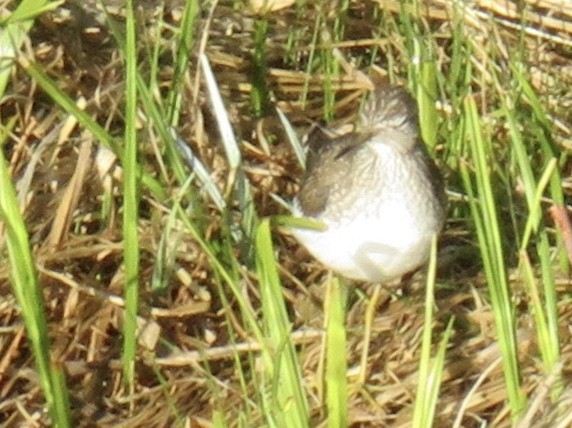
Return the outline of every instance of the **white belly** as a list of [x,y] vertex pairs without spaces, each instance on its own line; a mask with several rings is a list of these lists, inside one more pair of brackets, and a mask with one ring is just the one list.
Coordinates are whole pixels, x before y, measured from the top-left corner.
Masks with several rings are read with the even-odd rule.
[[405,204],[397,202],[391,207],[386,206],[383,213],[369,214],[365,206],[361,214],[349,221],[345,218],[335,223],[319,218],[328,228],[323,231],[297,228],[292,230],[294,235],[309,251],[312,255],[328,267],[351,279],[375,282],[385,282],[399,277],[417,268],[426,260],[429,253],[434,227],[427,227],[427,223],[412,216]]

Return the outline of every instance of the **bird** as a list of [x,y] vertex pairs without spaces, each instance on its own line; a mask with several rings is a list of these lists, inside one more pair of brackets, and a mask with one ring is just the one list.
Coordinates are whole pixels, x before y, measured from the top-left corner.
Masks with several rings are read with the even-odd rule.
[[306,169],[302,177],[299,191],[293,202],[293,216],[312,219],[323,227],[317,228],[295,226],[291,228],[292,234],[312,255],[326,267],[348,279],[373,283],[387,283],[417,270],[427,261],[434,236],[442,230],[445,221],[447,204],[444,181],[420,136],[417,104],[404,87],[385,83],[372,90],[366,100],[353,131],[341,136],[332,136],[320,128],[309,134],[306,151]]

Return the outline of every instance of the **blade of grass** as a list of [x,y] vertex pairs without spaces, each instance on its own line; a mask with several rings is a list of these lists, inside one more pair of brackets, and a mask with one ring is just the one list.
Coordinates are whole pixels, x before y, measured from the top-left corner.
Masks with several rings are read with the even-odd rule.
[[[335,91],[333,87],[333,80],[338,77],[340,73],[340,65],[331,48],[325,48],[318,51],[323,73],[323,94],[324,98],[323,117],[326,122],[333,120],[335,112]],[[320,33],[320,43],[325,46],[329,46],[333,44],[332,37],[330,33],[324,28]]]
[[183,97],[183,93],[182,89],[185,77],[188,71],[189,55],[194,42],[194,37],[197,23],[197,19],[200,9],[198,0],[191,0],[186,2],[185,8],[182,15],[180,29],[180,33],[178,37],[178,43],[175,60],[175,68],[172,80],[172,84],[168,96],[168,116],[170,126],[176,126],[179,122],[180,107]]
[[[68,395],[65,382],[63,370],[59,363],[51,360],[50,353],[50,341],[43,297],[30,245],[29,238],[19,206],[16,194],[2,150],[0,150],[0,220],[3,224],[6,235],[11,284],[12,289],[19,304],[34,358],[39,374],[40,381],[47,404],[50,416],[55,427],[71,427],[71,418]],[[0,147],[2,148],[8,132],[2,127],[2,132],[0,136]]]
[[241,163],[241,154],[229,119],[213,73],[206,55],[202,53],[199,58],[209,95],[210,99],[225,151],[229,165],[232,171],[235,171]]
[[368,372],[367,370],[368,364],[369,351],[371,340],[372,327],[375,317],[377,311],[379,298],[381,293],[382,285],[377,285],[370,299],[368,299],[368,303],[365,311],[364,322],[363,348],[361,353],[360,370],[358,378],[358,385],[364,386],[366,383]]
[[258,228],[256,238],[256,260],[262,304],[262,315],[265,330],[270,340],[270,345],[274,355],[275,370],[271,374],[272,389],[276,395],[271,406],[275,420],[279,426],[300,427],[309,427],[308,405],[303,389],[303,382],[300,369],[295,350],[290,340],[291,326],[287,314],[282,285],[278,276],[277,267],[270,231],[270,219],[263,219]]
[[308,58],[306,70],[305,75],[304,85],[300,94],[301,108],[305,110],[308,96],[310,83],[313,75],[314,75],[314,71],[316,52],[316,46],[318,46],[318,42],[320,33],[320,29],[322,25],[322,19],[321,14],[316,14],[315,22],[312,28],[314,29],[311,42],[309,46]]
[[[521,252],[520,265],[521,274],[524,283],[527,289],[528,294],[532,304],[532,310],[535,322],[535,326],[538,340],[538,345],[544,357],[555,357],[559,355],[558,349],[557,351],[557,355],[544,355],[543,349],[548,350],[552,349],[551,342],[552,340],[550,331],[538,286],[530,259],[526,252]],[[549,368],[555,365],[545,367],[545,370]],[[545,365],[549,362],[545,360]]]
[[132,0],[128,0],[126,7],[126,46],[124,59],[126,68],[125,74],[126,88],[125,121],[125,143],[122,160],[124,173],[123,190],[124,201],[123,206],[123,235],[125,282],[124,288],[125,304],[125,311],[123,331],[123,352],[122,357],[124,381],[129,394],[133,394],[135,386],[135,361],[137,345],[137,319],[139,299],[139,278],[140,262],[138,228],[138,215],[139,211],[137,145],[136,126],[137,102],[137,52],[135,19]]
[[453,318],[450,319],[438,349],[437,354],[431,365],[431,347],[433,332],[433,325],[435,305],[434,292],[437,261],[437,241],[435,236],[432,243],[426,283],[425,312],[421,353],[419,371],[419,379],[415,401],[412,425],[413,428],[421,428],[433,426],[442,374],[445,361],[445,352],[452,332]]
[[327,286],[325,306],[326,340],[326,399],[328,414],[327,426],[331,428],[346,427],[348,419],[347,369],[347,350],[345,320],[347,296],[347,286],[336,277],[330,275]]
[[268,33],[269,27],[266,15],[255,17],[254,24],[254,45],[252,61],[253,69],[251,73],[251,82],[252,86],[251,97],[251,109],[256,118],[262,118],[266,113],[268,108],[269,98],[267,80],[267,63],[266,56]]
[[200,9],[200,3],[196,0],[191,0],[186,2],[182,17],[175,60],[175,68],[171,87],[167,98],[168,102],[167,107],[168,128],[163,119],[165,116],[160,115],[158,110],[146,90],[142,88],[138,89],[144,94],[142,101],[155,126],[166,143],[166,150],[167,158],[181,185],[184,181],[186,175],[177,151],[177,143],[179,140],[175,138],[166,138],[167,135],[174,135],[168,130],[173,130],[179,123],[181,105],[184,93],[183,88],[184,79],[188,72],[189,66],[189,53],[193,47]]
[[419,123],[422,139],[427,146],[434,150],[437,143],[437,137],[439,126],[439,117],[435,103],[437,99],[436,63],[429,52],[425,55],[431,57],[422,62],[420,72],[421,82],[417,87],[417,100],[419,111]]
[[291,146],[295,154],[299,164],[303,168],[305,168],[305,158],[306,158],[304,149],[295,131],[290,122],[283,112],[276,106],[276,110],[281,123],[286,133],[287,139]]

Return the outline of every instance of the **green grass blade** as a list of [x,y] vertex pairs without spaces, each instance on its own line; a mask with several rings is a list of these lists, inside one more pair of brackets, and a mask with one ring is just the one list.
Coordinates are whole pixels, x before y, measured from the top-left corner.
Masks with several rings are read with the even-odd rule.
[[[40,381],[54,427],[71,427],[71,419],[68,396],[62,368],[58,363],[51,360],[50,353],[50,341],[43,297],[30,246],[29,238],[16,195],[2,150],[0,150],[0,220],[5,229],[11,283],[12,289],[19,304],[34,358],[39,374]],[[1,141],[5,140],[6,136],[3,131]]]
[[412,425],[413,428],[419,428],[432,427],[434,420],[445,359],[445,352],[452,332],[453,318],[451,318],[439,346],[437,354],[431,365],[431,348],[433,333],[433,326],[435,306],[434,292],[437,262],[437,252],[436,237],[434,237],[432,245],[426,284],[425,311],[422,344],[419,373],[419,380],[415,402]]
[[432,58],[425,61],[421,64],[421,84],[417,85],[417,101],[419,108],[419,122],[422,138],[425,144],[433,150],[437,144],[437,137],[439,126],[439,115],[435,105],[437,98],[437,88],[436,77],[437,71],[435,62]]
[[251,108],[253,113],[256,118],[262,118],[267,112],[269,100],[269,94],[267,80],[267,63],[266,55],[269,26],[267,16],[257,17],[254,21],[254,46],[252,58],[253,65],[251,75],[251,82],[252,86],[251,95]]
[[198,0],[189,0],[186,4],[182,17],[175,60],[175,68],[171,88],[168,97],[168,116],[170,126],[176,126],[179,122],[180,107],[183,99],[183,92],[182,90],[185,77],[188,72],[189,58],[189,52],[193,46],[198,14],[200,10],[200,6]]
[[138,209],[139,203],[136,123],[137,105],[137,55],[135,21],[132,0],[128,0],[126,11],[126,46],[124,59],[126,66],[126,94],[125,117],[126,124],[124,154],[122,158],[124,174],[123,190],[124,196],[123,236],[125,281],[124,289],[125,303],[125,311],[123,333],[123,350],[122,359],[124,380],[130,394],[134,392],[134,372],[137,342],[137,319],[139,295],[139,267]]
[[299,164],[303,168],[305,168],[305,154],[304,149],[295,131],[290,122],[284,113],[278,108],[276,108],[277,113],[281,123],[286,133],[287,139],[295,154]]
[[275,370],[270,374],[276,397],[272,400],[275,418],[279,426],[298,427],[309,427],[308,404],[302,387],[303,382],[295,348],[290,341],[291,325],[287,314],[282,285],[278,276],[277,267],[270,231],[270,219],[263,219],[258,228],[256,238],[256,257],[262,304],[262,313],[265,330],[269,338],[274,358]]
[[348,416],[347,366],[347,347],[345,322],[347,295],[347,286],[336,277],[329,277],[325,306],[326,338],[326,397],[328,414],[327,427],[332,428],[343,427],[347,426]]
[[314,74],[313,66],[314,66],[316,54],[316,50],[318,45],[319,36],[323,23],[321,14],[316,14],[315,23],[311,28],[313,28],[312,38],[309,47],[307,66],[306,65],[304,85],[300,94],[300,99],[303,109],[305,108],[309,92],[309,88],[311,79]]
[[[538,346],[540,350],[551,350],[552,336],[542,302],[541,296],[531,262],[526,252],[522,252],[520,262],[521,275],[527,288],[528,295],[530,296],[537,335],[538,339]],[[553,359],[559,357],[558,348],[556,354],[545,355],[548,358]],[[554,365],[546,367],[547,369],[554,366]]]
[[[326,122],[330,122],[334,119],[335,111],[335,101],[336,103],[335,93],[333,85],[334,79],[338,78],[340,74],[340,65],[338,60],[334,54],[333,49],[328,48],[326,49],[320,49],[318,53],[323,72],[323,94],[324,98],[323,105],[323,117]],[[324,28],[320,33],[320,43],[329,46],[333,44],[332,35]]]

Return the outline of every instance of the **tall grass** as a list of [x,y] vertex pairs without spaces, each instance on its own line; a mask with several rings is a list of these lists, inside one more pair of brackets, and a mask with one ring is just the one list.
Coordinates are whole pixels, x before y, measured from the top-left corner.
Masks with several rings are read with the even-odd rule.
[[474,161],[475,177],[473,178],[465,165],[461,165],[465,185],[469,198],[482,255],[485,273],[491,295],[492,305],[495,316],[496,326],[503,357],[503,364],[508,396],[512,411],[516,417],[525,406],[525,398],[521,390],[521,382],[519,368],[514,309],[508,282],[508,271],[503,250],[503,240],[498,217],[497,204],[493,194],[491,179],[491,175],[486,148],[491,146],[490,141],[484,141],[474,99],[467,96],[465,103],[465,115],[466,137],[469,143],[471,156]]

